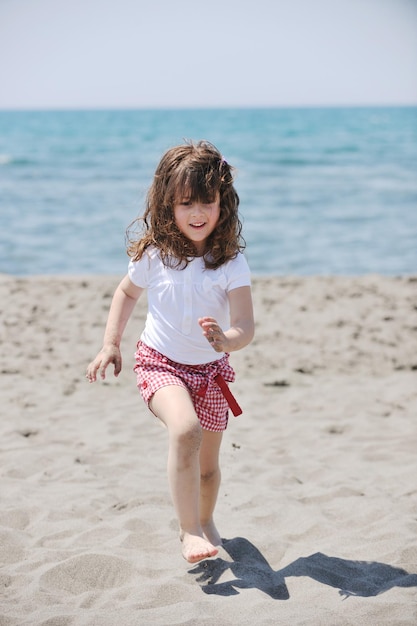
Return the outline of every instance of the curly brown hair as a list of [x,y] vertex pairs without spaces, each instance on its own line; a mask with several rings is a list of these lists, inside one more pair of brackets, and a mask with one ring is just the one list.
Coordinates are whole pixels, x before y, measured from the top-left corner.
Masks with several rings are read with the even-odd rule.
[[138,261],[148,247],[152,245],[158,248],[164,265],[179,269],[187,266],[191,258],[197,256],[197,251],[192,241],[182,234],[175,223],[173,206],[181,198],[186,197],[192,202],[212,203],[219,193],[220,201],[220,216],[217,224],[207,241],[207,249],[203,257],[206,269],[216,269],[226,262],[236,257],[246,246],[241,233],[242,225],[238,215],[239,197],[233,185],[232,167],[227,163],[215,146],[205,140],[197,143],[191,142],[169,149],[163,156],[156,170],[152,184],[148,192],[144,215],[133,221],[126,231],[127,245],[127,252],[133,261]]

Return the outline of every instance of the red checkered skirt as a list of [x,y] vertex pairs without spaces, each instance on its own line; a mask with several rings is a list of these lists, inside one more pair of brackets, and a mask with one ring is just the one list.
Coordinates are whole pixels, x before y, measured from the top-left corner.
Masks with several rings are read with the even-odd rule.
[[236,416],[242,412],[226,383],[235,381],[235,373],[229,362],[229,355],[225,354],[221,359],[201,365],[187,365],[178,363],[169,359],[154,349],[139,341],[135,355],[136,364],[134,368],[136,375],[138,388],[147,406],[156,391],[164,386],[175,385],[186,388],[190,394],[193,404],[202,427],[207,430],[216,432],[223,431],[227,428],[229,407]]

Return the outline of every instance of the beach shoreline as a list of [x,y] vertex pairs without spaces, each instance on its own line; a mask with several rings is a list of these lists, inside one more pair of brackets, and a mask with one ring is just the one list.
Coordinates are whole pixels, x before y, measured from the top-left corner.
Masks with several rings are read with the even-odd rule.
[[230,356],[238,377],[232,388],[244,412],[238,419],[231,416],[222,449],[223,480],[215,519],[226,540],[217,557],[192,567],[181,558],[176,523],[166,481],[166,433],[145,407],[135,386],[132,356],[145,319],[146,303],[139,301],[122,341],[124,368],[120,377],[89,385],[84,377],[86,366],[100,347],[109,305],[118,276],[58,276],[16,277],[0,274],[1,469],[2,505],[0,513],[1,625],[109,625],[233,624],[410,625],[417,622],[417,426],[417,276],[303,277],[256,277],[252,280],[257,334],[251,346]]

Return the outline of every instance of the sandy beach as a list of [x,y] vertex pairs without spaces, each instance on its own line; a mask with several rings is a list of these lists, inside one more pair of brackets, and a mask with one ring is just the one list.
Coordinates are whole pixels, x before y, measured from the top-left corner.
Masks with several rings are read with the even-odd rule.
[[125,366],[120,377],[89,385],[83,374],[100,347],[110,299],[119,278],[106,276],[18,278],[2,275],[0,279],[1,491],[0,526],[0,626],[121,626],[216,625],[410,626],[417,623],[417,277],[283,277],[255,278],[253,286],[257,334],[252,345],[230,357],[238,375],[232,389],[243,409],[243,415],[230,419],[222,447],[222,484],[215,518],[225,541],[217,556],[193,566],[183,561],[166,476],[167,434],[144,405],[135,386],[132,355],[144,322],[146,305],[140,301],[125,333],[122,348]]

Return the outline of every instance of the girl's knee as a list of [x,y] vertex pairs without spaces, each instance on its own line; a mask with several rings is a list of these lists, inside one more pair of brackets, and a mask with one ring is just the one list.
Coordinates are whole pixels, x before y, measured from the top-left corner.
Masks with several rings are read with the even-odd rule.
[[205,469],[201,469],[200,478],[201,482],[206,484],[211,482],[214,480],[218,480],[220,470],[218,466],[214,467]]
[[172,436],[175,440],[178,446],[197,451],[200,449],[202,438],[202,429],[199,423],[195,421],[185,422],[181,424],[179,424]]

